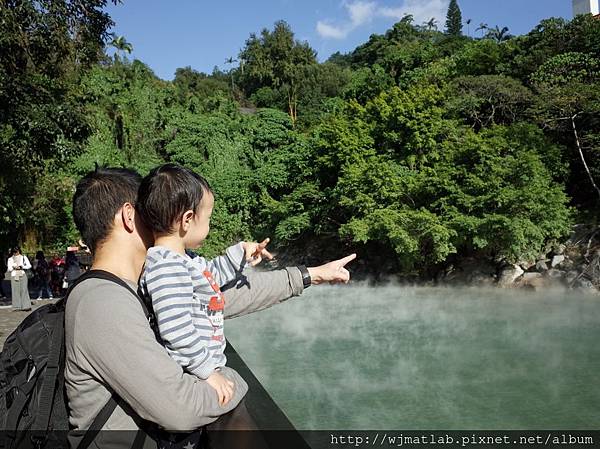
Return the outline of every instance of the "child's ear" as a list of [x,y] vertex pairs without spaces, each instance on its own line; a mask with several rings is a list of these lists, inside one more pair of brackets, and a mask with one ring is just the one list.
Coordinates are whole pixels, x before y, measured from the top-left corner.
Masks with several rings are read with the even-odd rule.
[[191,210],[187,210],[182,216],[181,223],[182,229],[186,232],[189,230],[190,224],[194,217],[194,212]]

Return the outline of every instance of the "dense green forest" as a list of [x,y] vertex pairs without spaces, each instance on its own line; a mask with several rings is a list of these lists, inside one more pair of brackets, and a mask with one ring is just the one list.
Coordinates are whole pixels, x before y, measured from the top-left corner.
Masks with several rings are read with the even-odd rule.
[[308,263],[357,251],[363,266],[375,272],[411,272],[426,275],[457,258],[472,255],[513,261],[535,257],[547,245],[565,238],[575,222],[597,222],[600,190],[593,181],[600,180],[600,21],[588,16],[544,20],[527,35],[512,37],[506,28],[480,26],[473,36],[464,36],[460,12],[451,9],[443,31],[434,20],[419,25],[409,14],[382,35],[375,34],[349,54],[337,53],[321,64],[309,43],[297,41],[290,27],[283,21],[248,37],[236,59],[207,75],[188,67],[177,69],[173,82],[161,80],[141,61],[127,59],[131,44],[109,32],[113,23],[104,10],[106,0],[6,0],[0,6],[0,244],[6,248],[18,241],[28,250],[61,248],[78,240],[69,211],[76,180],[97,164],[132,167],[144,174],[155,165],[171,160],[192,168],[207,177],[217,196],[211,234],[202,252],[209,257],[238,239],[273,237],[272,248]]

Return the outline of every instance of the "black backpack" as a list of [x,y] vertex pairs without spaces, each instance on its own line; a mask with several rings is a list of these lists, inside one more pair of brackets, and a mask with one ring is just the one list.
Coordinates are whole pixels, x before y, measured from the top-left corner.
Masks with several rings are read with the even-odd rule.
[[[114,282],[133,292],[140,301],[147,318],[151,318],[147,308],[143,301],[123,280],[108,272],[101,270],[90,270],[79,277],[69,289],[65,297],[54,304],[48,304],[40,307],[30,314],[5,341],[0,357],[0,448],[10,449],[21,448],[69,448],[67,437],[69,428],[67,402],[64,380],[65,354],[64,323],[66,302],[72,289],[81,282],[91,278],[99,278]],[[77,449],[87,448],[115,409],[119,398],[114,394],[95,419]],[[144,435],[139,431],[134,446],[139,446],[143,444]]]

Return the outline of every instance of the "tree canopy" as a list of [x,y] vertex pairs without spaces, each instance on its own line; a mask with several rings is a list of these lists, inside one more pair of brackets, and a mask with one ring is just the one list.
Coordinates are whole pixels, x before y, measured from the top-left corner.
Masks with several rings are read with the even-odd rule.
[[[451,1],[445,33],[437,30],[435,22],[416,24],[410,15],[346,54],[337,53],[321,64],[308,43],[297,41],[290,26],[282,21],[249,37],[238,56],[224,55],[225,67],[206,74],[185,66],[176,70],[174,81],[162,81],[141,61],[128,59],[128,39],[110,34],[111,21],[99,0],[53,1],[57,8],[44,9],[31,0],[1,4],[1,48],[10,50],[0,54],[0,179],[1,239],[5,246],[19,240],[28,250],[58,248],[78,240],[70,215],[70,200],[76,179],[97,164],[133,167],[145,175],[154,165],[176,161],[204,175],[215,189],[216,202],[211,233],[202,251],[210,257],[238,239],[273,237],[273,247],[305,263],[356,251],[368,271],[427,274],[458,258],[477,255],[510,261],[536,257],[548,245],[566,236],[575,220],[596,220],[600,197],[600,97],[600,22],[589,17],[544,20],[527,35],[511,37],[505,28],[480,25],[477,38],[463,35],[459,4]],[[105,56],[109,44],[119,49],[118,58]]]
[[462,14],[459,6],[457,0],[450,0],[449,6],[447,11],[446,26],[447,33],[452,36],[461,36],[463,27],[462,20]]

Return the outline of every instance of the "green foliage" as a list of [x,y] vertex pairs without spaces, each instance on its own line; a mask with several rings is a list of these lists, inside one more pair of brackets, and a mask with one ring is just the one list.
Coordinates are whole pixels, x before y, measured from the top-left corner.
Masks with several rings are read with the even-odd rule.
[[[70,198],[75,181],[97,163],[135,168],[143,174],[158,164],[176,161],[206,176],[217,197],[210,234],[200,251],[210,258],[240,239],[274,238],[272,246],[307,260],[337,257],[347,249],[355,250],[373,271],[398,270],[423,274],[453,258],[476,254],[515,260],[537,255],[547,242],[567,235],[576,204],[580,210],[597,210],[597,201],[579,155],[586,156],[592,175],[600,179],[600,85],[600,21],[581,16],[571,21],[547,19],[527,35],[509,39],[508,30],[480,25],[481,40],[463,36],[458,3],[450,2],[446,34],[438,31],[435,19],[418,26],[410,15],[347,54],[333,54],[326,63],[317,63],[315,51],[306,43],[297,41],[288,23],[276,22],[273,29],[250,35],[238,57],[239,68],[205,74],[188,67],[177,69],[173,82],[161,81],[140,61],[101,55],[109,40],[124,54],[130,47],[125,38],[108,34],[110,19],[102,11],[103,1],[57,1],[57,10],[42,10],[39,2],[25,1],[0,7],[4,28],[0,33],[0,89],[0,235],[27,242],[28,247],[54,248],[77,240],[70,216]],[[583,151],[579,151],[573,131],[574,122]],[[73,29],[89,34],[82,42]]]
[[282,196],[280,200],[276,201],[272,198],[264,198],[269,216],[274,226],[274,235],[276,238],[276,242],[284,243],[297,240],[300,236],[309,232],[312,228],[318,215],[314,204],[326,199],[317,186],[311,183],[301,183],[291,192]]
[[447,13],[446,24],[446,30],[449,35],[456,36],[462,36],[462,15],[457,0],[450,0],[450,1]]
[[397,209],[377,209],[372,211],[363,218],[356,218],[340,228],[341,236],[351,236],[355,242],[366,243],[371,240],[381,241],[392,247],[397,256],[400,268],[406,270],[412,270],[418,265],[426,266],[426,265],[444,261],[448,255],[457,252],[450,240],[455,236],[455,232],[440,223],[439,218],[425,210]]
[[459,75],[473,76],[490,75],[498,73],[498,67],[506,57],[506,46],[500,45],[495,41],[487,39],[473,41],[464,46],[459,52],[454,55],[456,62],[457,70]]
[[95,163],[122,166],[131,166],[147,171],[160,162],[161,133],[165,120],[163,106],[167,100],[167,92],[146,66],[137,60],[132,63],[119,63],[107,69],[99,67],[93,68],[83,80],[83,98],[86,102],[94,131],[88,142],[87,151],[73,161],[77,173],[83,173],[92,168]]
[[124,36],[114,36],[110,44],[112,46],[118,51],[115,54],[115,60],[118,61],[118,52],[130,54],[133,50],[132,44],[128,42]]
[[438,142],[443,138],[445,126],[442,107],[443,95],[438,87],[417,85],[405,91],[396,86],[381,94],[366,105],[362,116],[372,127],[372,135],[378,152],[388,155],[412,168],[416,168],[438,157]]
[[31,231],[35,235],[37,243],[46,248],[66,247],[79,240],[71,216],[71,210],[74,180],[71,176],[61,173],[44,172],[39,177],[35,186],[32,209],[36,211],[28,225],[32,226]]
[[285,110],[286,106],[286,97],[284,92],[279,89],[275,89],[271,87],[265,86],[256,90],[250,97],[251,102],[258,107],[269,108],[276,108],[281,110]]
[[509,32],[509,28],[507,27],[500,28],[497,24],[494,28],[488,28],[486,36],[487,39],[491,39],[499,43],[505,42],[513,37]]
[[566,155],[571,168],[568,180],[568,191],[578,204],[584,203],[588,209],[596,209],[599,203],[591,180],[600,178],[600,99],[598,71],[600,60],[588,54],[570,52],[552,58],[542,65],[531,77],[537,93],[536,100],[532,108],[537,119],[554,136],[555,140],[573,149]]
[[[511,127],[497,126],[477,134],[469,129],[441,119],[442,110],[437,105],[441,94],[430,88],[407,93],[394,89],[370,102],[362,109],[355,106],[349,114],[361,120],[331,122],[326,133],[320,132],[321,139],[329,141],[336,159],[316,159],[321,163],[328,162],[327,167],[340,167],[331,196],[327,216],[345,220],[338,228],[341,238],[349,238],[358,243],[380,242],[394,249],[399,267],[408,270],[418,267],[422,269],[444,260],[452,253],[476,251],[513,260],[525,255],[537,254],[547,239],[558,238],[569,230],[570,212],[566,205],[568,200],[561,186],[554,182],[546,161],[559,176],[564,169],[556,146],[547,147],[548,143],[538,128],[519,125]],[[341,147],[331,146],[343,138]],[[373,138],[365,140],[365,133],[370,133]]]
[[420,26],[413,25],[411,16],[407,16],[397,23],[383,35],[372,34],[368,42],[356,48],[351,55],[352,64],[356,67],[373,67],[377,65],[381,67],[396,80],[400,79],[405,73],[426,65],[445,55],[445,44],[447,37],[439,32],[431,30],[422,31]]
[[318,123],[324,114],[332,111],[327,106],[327,100],[333,98],[341,97],[352,76],[351,70],[332,63],[324,63],[322,64],[313,64],[305,66],[301,74],[298,89],[298,117],[301,123],[305,128]]
[[211,256],[230,243],[248,237],[252,217],[250,208],[254,205],[255,197],[252,192],[251,171],[248,159],[248,142],[242,134],[239,120],[224,114],[211,114],[197,115],[186,113],[176,119],[177,132],[174,139],[166,145],[166,152],[170,161],[188,166],[206,178],[214,192],[216,201],[211,226],[211,236],[204,246],[204,251]]
[[455,232],[444,226],[439,217],[422,207],[418,207],[414,198],[418,194],[417,173],[380,155],[366,154],[363,158],[357,157],[354,161],[343,168],[336,190],[340,198],[340,205],[351,218],[339,228],[339,232],[342,237],[351,238],[354,242],[365,244],[371,241],[382,242],[392,248],[402,269],[411,270],[418,265],[425,266],[443,261],[450,254],[456,252],[451,240],[456,237]]
[[542,158],[545,149],[532,146],[532,142],[519,139],[528,137],[527,133],[516,134],[509,128],[498,126],[477,134],[462,129],[459,134],[445,141],[444,158],[430,170],[424,171],[425,197],[433,210],[442,214],[450,225],[461,237],[456,246],[471,249],[483,250],[490,254],[503,256],[513,261],[522,256],[532,256],[538,253],[547,239],[558,238],[568,232],[570,223],[570,212],[566,205],[568,200],[561,186],[553,182],[551,175]]
[[594,57],[600,57],[600,22],[589,15],[579,15],[569,22],[559,18],[555,18],[544,20],[528,34],[522,38],[516,48],[509,64],[511,72],[517,77],[523,80],[527,80],[531,74],[537,71],[541,65],[555,56],[566,53],[577,52],[590,55]]
[[261,88],[266,87],[280,91],[285,95],[288,112],[293,121],[296,121],[299,98],[299,90],[302,83],[307,66],[316,64],[316,52],[305,42],[295,40],[293,32],[287,23],[283,21],[277,21],[272,32],[267,29],[262,30],[260,37],[253,33],[251,34],[239,56],[244,68],[241,74],[241,83],[247,95],[252,95]]
[[346,54],[341,54],[339,51],[334,53],[328,58],[327,62],[332,63],[338,65],[342,67],[350,67],[351,63],[351,59],[350,55]]
[[600,60],[592,55],[578,52],[568,52],[552,57],[539,67],[539,69],[531,77],[533,84],[551,86],[563,86],[569,83],[592,83],[598,81],[600,74]]
[[35,208],[33,200],[38,186],[45,183],[46,173],[56,171],[81,151],[83,143],[90,131],[85,112],[77,95],[77,82],[81,72],[98,61],[103,44],[109,36],[108,29],[113,23],[103,10],[107,2],[103,0],[56,0],[49,6],[44,2],[24,1],[0,3],[0,49],[0,146],[0,208],[3,224],[0,230],[2,245],[13,244],[15,240],[35,240],[35,223],[43,223],[47,208]]
[[352,73],[352,77],[345,89],[343,93],[344,98],[349,99],[353,99],[362,104],[373,98],[394,85],[394,79],[387,73],[383,67],[376,64],[371,67],[363,67],[356,70]]
[[526,112],[533,99],[532,93],[517,80],[508,77],[496,75],[484,75],[476,77],[470,76],[456,78],[453,82],[449,96],[448,109],[456,114],[476,129],[501,124],[510,124],[526,119]]
[[248,92],[253,92],[255,86],[261,86],[268,85],[277,87],[290,82],[292,77],[290,73],[295,67],[315,63],[315,52],[304,42],[295,41],[293,32],[287,23],[283,21],[277,21],[272,32],[267,29],[263,29],[259,37],[253,33],[247,41],[239,56],[244,62],[244,74],[242,78],[244,84],[248,86]]
[[178,103],[185,106],[192,112],[201,112],[206,109],[202,102],[220,92],[224,96],[228,96],[231,90],[228,82],[217,77],[212,77],[194,70],[189,66],[184,68],[178,68],[175,73],[175,77],[172,84],[175,88]]

